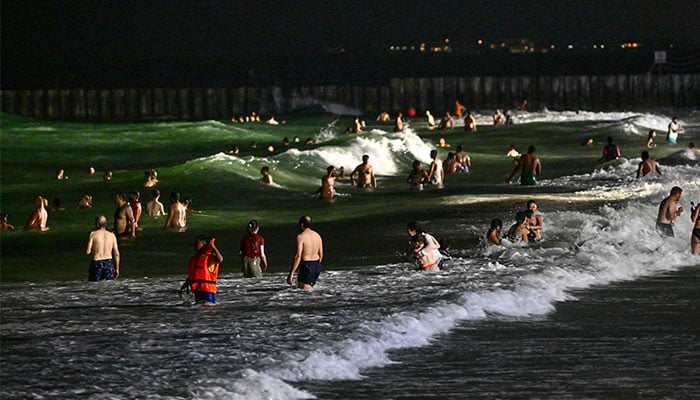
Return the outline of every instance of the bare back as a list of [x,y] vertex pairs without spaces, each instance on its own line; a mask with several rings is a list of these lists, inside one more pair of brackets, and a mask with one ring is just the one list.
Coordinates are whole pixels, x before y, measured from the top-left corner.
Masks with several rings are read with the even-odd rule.
[[103,260],[116,258],[118,260],[119,252],[116,237],[113,233],[108,231],[105,229],[98,229],[90,233],[86,251],[87,254],[91,254],[93,260]]
[[322,261],[323,257],[323,249],[322,240],[319,234],[311,229],[308,228],[297,235],[296,239],[297,249],[297,253],[296,255],[300,257],[300,261]]

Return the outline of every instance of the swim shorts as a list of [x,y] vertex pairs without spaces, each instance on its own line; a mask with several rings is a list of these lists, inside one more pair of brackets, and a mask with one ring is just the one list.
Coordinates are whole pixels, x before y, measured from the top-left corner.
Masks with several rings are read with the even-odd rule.
[[692,232],[692,235],[696,237],[699,241],[700,239],[700,228],[694,228]]
[[662,234],[666,236],[672,237],[676,236],[674,235],[673,226],[669,224],[657,222],[656,225],[656,229]]
[[200,303],[205,302],[212,303],[216,303],[215,297],[215,293],[199,291],[194,291],[195,303]]
[[536,178],[534,175],[530,174],[525,174],[521,175],[521,185],[536,185],[537,183]]
[[320,274],[322,267],[320,261],[302,261],[300,267],[298,278],[298,281],[309,285],[314,286]]
[[89,276],[88,280],[92,281],[113,280],[114,278],[115,267],[112,259],[106,259],[102,260],[92,260],[89,270]]
[[670,137],[670,135],[668,138],[668,142],[674,144],[678,143],[677,142],[677,139],[674,137]]

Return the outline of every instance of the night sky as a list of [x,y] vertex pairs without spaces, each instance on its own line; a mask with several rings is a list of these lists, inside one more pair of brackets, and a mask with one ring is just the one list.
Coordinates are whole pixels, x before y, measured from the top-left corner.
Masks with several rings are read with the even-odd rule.
[[700,43],[700,7],[696,1],[580,1],[388,1],[384,0],[368,1],[299,0],[281,1],[216,1],[194,0],[124,1],[99,0],[69,1],[3,0],[2,5],[2,84],[11,87],[50,82],[60,85],[60,80],[84,80],[93,84],[101,79],[143,80],[163,78],[172,81],[194,79],[197,74],[214,76],[228,69],[243,76],[257,65],[267,65],[267,69],[299,63],[307,69],[322,68],[322,59],[315,65],[311,60],[330,48],[347,48],[347,63],[366,62],[368,56],[393,44],[401,45],[437,42],[449,37],[455,43],[472,43],[479,39],[487,41],[505,38],[530,38],[539,43],[619,43],[624,41],[683,43]]

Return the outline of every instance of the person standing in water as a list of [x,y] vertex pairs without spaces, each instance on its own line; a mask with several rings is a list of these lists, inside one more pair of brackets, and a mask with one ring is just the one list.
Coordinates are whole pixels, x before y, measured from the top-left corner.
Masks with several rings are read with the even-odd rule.
[[603,150],[603,154],[600,160],[603,161],[611,161],[619,159],[620,155],[621,155],[619,147],[613,143],[613,139],[610,135],[607,139],[607,145],[604,146]]
[[114,214],[114,231],[117,236],[126,236],[135,237],[136,225],[132,209],[127,200],[126,194],[122,193],[115,193],[115,203],[117,207]]
[[676,203],[681,199],[683,189],[675,185],[671,190],[669,195],[659,204],[659,210],[656,222],[656,227],[659,232],[666,236],[674,237],[673,227],[674,227],[676,218],[681,215],[683,211],[683,207],[677,207]]
[[668,126],[667,141],[672,144],[677,144],[678,134],[684,130],[678,121],[678,118],[674,116]]
[[223,261],[223,256],[215,245],[215,238],[208,239],[206,236],[200,235],[195,240],[195,253],[190,259],[188,265],[188,276],[180,289],[180,293],[185,290],[192,289],[196,303],[216,303],[216,295],[217,289],[216,282],[220,265]]
[[430,167],[428,174],[428,182],[439,187],[442,187],[444,183],[444,171],[442,163],[438,156],[437,150],[432,150],[430,153],[430,158],[432,159]]
[[287,278],[287,284],[292,285],[295,272],[299,269],[297,280],[298,288],[308,290],[312,290],[316,283],[322,269],[323,251],[323,244],[321,236],[315,231],[311,229],[311,216],[302,216],[299,220],[299,227],[301,231],[296,237],[296,251],[291,269]]
[[46,231],[50,229],[47,227],[48,213],[46,207],[49,201],[41,196],[36,196],[33,202],[35,209],[31,215],[25,226],[28,229],[33,229],[35,230]]
[[[376,188],[376,179],[372,165],[368,164],[369,155],[362,155],[362,164],[360,164],[354,169],[350,175],[351,184],[353,187],[357,181],[357,187],[364,188]],[[357,179],[355,179],[355,175],[357,175]]]
[[168,214],[168,217],[165,224],[165,229],[172,229],[183,230],[186,226],[186,209],[184,205],[180,202],[180,194],[176,192],[172,192],[170,198],[171,205],[170,203]]
[[660,169],[659,164],[655,160],[651,159],[649,153],[646,151],[642,151],[641,156],[641,161],[638,166],[637,174],[637,178],[641,177],[654,172],[660,176],[662,175]]
[[541,164],[540,160],[535,153],[535,147],[530,144],[527,154],[520,157],[511,175],[507,178],[508,184],[520,169],[521,171],[521,176],[520,181],[521,185],[536,185],[537,181],[536,178],[541,174]]
[[120,258],[117,241],[115,234],[106,229],[107,219],[103,214],[95,218],[95,230],[90,233],[85,254],[92,255],[92,261],[89,270],[89,274],[88,281],[94,281],[111,280],[115,279],[119,276]]
[[262,278],[262,272],[267,269],[267,260],[264,247],[264,238],[259,233],[260,226],[257,220],[251,220],[246,227],[247,235],[242,238],[240,245],[239,253],[242,263],[242,270],[244,278]]
[[696,205],[691,202],[691,212],[690,216],[691,220],[694,224],[691,236],[691,253],[694,255],[700,253],[700,205]]

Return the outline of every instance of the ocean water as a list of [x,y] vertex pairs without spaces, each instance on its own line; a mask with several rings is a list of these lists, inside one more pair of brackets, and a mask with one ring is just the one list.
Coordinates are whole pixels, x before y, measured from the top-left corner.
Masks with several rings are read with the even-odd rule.
[[[696,153],[680,148],[661,160],[664,176],[638,180],[632,178],[639,160],[632,157],[588,172],[541,180],[537,197],[544,219],[543,242],[531,245],[486,246],[480,239],[493,215],[480,213],[479,207],[512,209],[534,195],[523,188],[493,183],[482,194],[451,190],[427,193],[424,201],[449,211],[449,217],[422,220],[434,235],[451,237],[453,255],[441,273],[423,274],[401,255],[406,220],[397,221],[396,235],[377,245],[384,231],[368,233],[372,244],[353,237],[363,230],[349,227],[347,237],[329,231],[333,224],[322,225],[324,237],[343,238],[350,246],[329,245],[336,256],[312,293],[284,286],[286,267],[275,267],[260,280],[243,280],[237,271],[222,270],[216,307],[194,306],[191,298],[176,294],[183,277],[178,275],[151,277],[128,276],[115,282],[91,283],[76,280],[1,284],[0,395],[4,398],[178,399],[241,399],[544,398],[548,399],[697,398],[700,387],[700,312],[700,257],[689,254],[689,201],[700,203],[700,175]],[[257,153],[231,157],[224,150],[179,162],[176,148],[159,167],[160,174],[186,187],[186,178],[200,170],[240,181],[257,179],[261,164],[276,165],[279,186],[273,194],[258,186],[245,190],[238,205],[253,213],[298,214],[298,206],[313,200],[310,181],[328,164],[351,165],[368,152],[388,194],[376,193],[381,208],[405,202],[404,166],[415,158],[425,162],[432,145],[412,131],[394,135],[377,126],[366,137],[340,136],[338,123],[330,120],[304,132],[316,137],[316,147],[291,149],[272,155]],[[612,128],[643,139],[650,128],[663,130],[667,117],[626,113],[546,113],[516,114],[519,123],[555,127],[563,123],[583,123],[587,131],[605,135]],[[685,212],[677,221],[675,238],[662,238],[653,228],[659,202],[675,184],[682,187]],[[341,187],[339,201],[316,210],[319,216],[341,226],[355,214],[376,215],[377,209],[352,207],[353,200],[367,205],[367,196]],[[215,122],[167,125],[173,136],[202,129],[204,140],[239,127]],[[214,216],[235,216],[239,211],[213,199],[199,202]],[[3,262],[15,260],[4,253],[24,243],[23,232],[3,235]],[[131,160],[120,175],[136,181],[141,163]],[[265,133],[242,132],[238,142],[265,139]],[[361,257],[355,241],[385,258]],[[161,128],[135,125],[126,130],[141,133],[151,128],[162,137]],[[83,226],[64,215],[49,232],[61,231],[59,222]],[[3,198],[13,195],[7,176],[3,172]],[[90,182],[75,176],[76,194]],[[106,135],[113,127],[103,127],[90,135]],[[268,200],[243,199],[266,192]],[[122,252],[139,253],[138,242]],[[293,204],[275,208],[280,198]],[[13,202],[5,199],[3,206],[12,210]],[[74,128],[52,126],[65,132]]]

